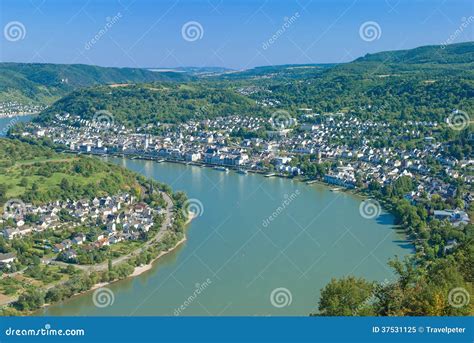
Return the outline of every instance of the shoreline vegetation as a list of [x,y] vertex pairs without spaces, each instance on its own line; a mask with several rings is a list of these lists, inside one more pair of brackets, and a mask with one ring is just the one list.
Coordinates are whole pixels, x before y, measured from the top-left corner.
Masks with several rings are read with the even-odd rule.
[[[173,252],[180,246],[188,240],[185,233],[183,237],[177,242],[176,242],[174,246],[169,249],[165,251],[160,252],[153,260],[148,263],[144,265],[136,266],[131,274],[123,278],[110,281],[106,282],[99,282],[93,285],[90,289],[74,294],[70,297],[66,299],[62,300],[62,302],[67,302],[78,296],[82,296],[86,294],[94,291],[101,288],[129,279],[134,278],[143,274],[148,271],[153,269],[160,258]],[[30,313],[24,313],[27,315],[31,315],[38,314],[42,311],[51,306],[61,302],[55,302],[53,303],[46,303],[42,305],[40,309],[33,311]],[[186,221],[185,226],[189,225],[194,218],[190,218]]]

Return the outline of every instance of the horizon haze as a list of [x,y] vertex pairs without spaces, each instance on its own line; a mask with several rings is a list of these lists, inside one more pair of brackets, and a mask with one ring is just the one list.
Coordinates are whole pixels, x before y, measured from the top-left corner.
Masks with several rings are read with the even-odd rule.
[[220,67],[239,70],[260,66],[294,64],[319,64],[348,62],[368,53],[415,48],[419,46],[458,43],[473,40],[474,4],[464,0],[447,3],[443,1],[395,1],[343,0],[335,2],[325,1],[210,1],[192,1],[166,0],[161,2],[113,0],[96,3],[85,0],[68,1],[46,0],[39,2],[23,2],[4,0],[1,4],[0,22],[3,33],[1,39],[0,62],[83,64],[113,67],[158,68],[201,67]]

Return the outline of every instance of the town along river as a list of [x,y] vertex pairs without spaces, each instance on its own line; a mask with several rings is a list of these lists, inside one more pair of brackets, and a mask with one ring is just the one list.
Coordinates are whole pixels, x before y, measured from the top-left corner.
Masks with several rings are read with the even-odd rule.
[[395,228],[393,215],[383,212],[375,219],[366,219],[358,213],[362,198],[343,192],[332,192],[328,187],[278,178],[266,178],[260,175],[246,175],[178,164],[116,158],[108,158],[108,160],[169,185],[175,190],[184,190],[190,199],[197,199],[202,205],[201,214],[187,228],[187,241],[171,253],[156,261],[152,269],[136,277],[120,281],[107,286],[114,294],[113,304],[103,308],[94,306],[92,291],[44,309],[40,314],[62,316],[89,315],[214,315],[307,315],[316,308],[320,291],[332,278],[353,275],[381,281],[394,279],[393,273],[387,265],[387,259],[412,253],[412,248]]

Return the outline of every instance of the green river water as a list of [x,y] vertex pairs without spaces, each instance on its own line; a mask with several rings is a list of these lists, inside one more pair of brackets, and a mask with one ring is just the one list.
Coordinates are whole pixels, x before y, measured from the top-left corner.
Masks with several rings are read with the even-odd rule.
[[393,274],[386,264],[389,258],[412,253],[412,247],[393,226],[393,216],[385,212],[373,220],[360,216],[359,205],[363,199],[343,192],[331,192],[330,188],[316,184],[310,185],[286,179],[264,177],[260,175],[241,175],[231,171],[227,173],[211,169],[177,164],[115,158],[108,158],[113,162],[186,192],[189,198],[198,199],[202,206],[202,213],[187,228],[187,241],[174,251],[155,262],[152,269],[136,277],[120,281],[107,286],[113,292],[114,300],[111,305],[103,308],[94,306],[92,291],[47,308],[40,313],[46,315],[213,315],[307,315],[315,309],[321,288],[332,278],[350,274],[380,281],[393,278]]

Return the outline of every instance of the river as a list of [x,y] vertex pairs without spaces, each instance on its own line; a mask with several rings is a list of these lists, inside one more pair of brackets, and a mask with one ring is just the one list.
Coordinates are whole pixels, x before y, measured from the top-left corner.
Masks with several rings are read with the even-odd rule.
[[[113,304],[104,308],[94,306],[91,292],[47,308],[41,313],[48,315],[261,315],[307,315],[315,309],[321,288],[332,278],[350,274],[380,281],[393,278],[393,274],[386,264],[389,258],[406,255],[411,252],[411,247],[393,227],[393,215],[383,212],[375,219],[366,219],[359,214],[360,197],[342,192],[331,192],[328,187],[314,184],[310,186],[300,182],[278,178],[266,178],[260,175],[242,175],[232,172],[227,173],[211,169],[177,164],[115,158],[108,158],[113,162],[172,186],[174,190],[182,190],[200,206],[201,214],[190,225],[187,232],[188,240],[172,253],[158,260],[151,270],[137,277],[120,281],[108,286],[114,294]],[[272,292],[280,295],[280,301],[271,297]]]
[[[38,315],[70,316],[81,315],[216,315],[299,315],[306,316],[316,308],[321,288],[333,278],[351,274],[373,280],[391,280],[394,276],[387,264],[388,259],[412,253],[412,247],[394,227],[392,214],[384,212],[374,219],[367,219],[360,215],[359,207],[363,198],[343,192],[331,192],[329,187],[316,184],[310,185],[291,180],[251,174],[246,175],[178,164],[116,158],[107,158],[112,162],[170,185],[175,190],[184,190],[201,213],[187,228],[187,241],[171,253],[156,261],[152,269],[136,277],[116,282],[107,286],[113,292],[113,303],[106,307],[95,307],[91,291],[44,309]],[[0,129],[2,134],[11,123],[28,120],[32,117],[0,118]]]
[[34,118],[34,115],[26,115],[22,116],[4,117],[0,117],[0,137],[5,137],[9,129],[13,126],[22,122],[27,122]]

